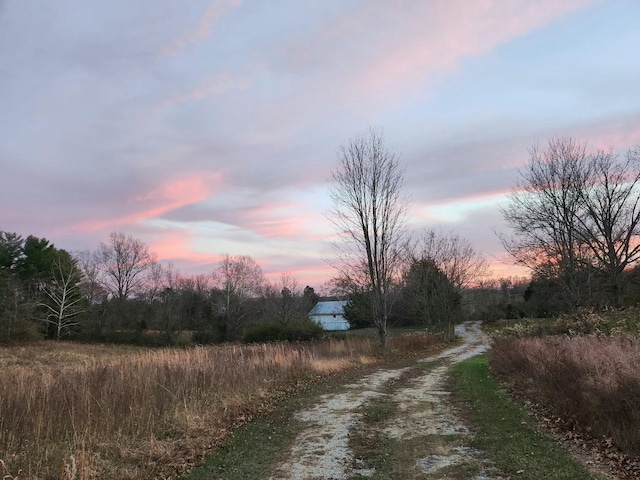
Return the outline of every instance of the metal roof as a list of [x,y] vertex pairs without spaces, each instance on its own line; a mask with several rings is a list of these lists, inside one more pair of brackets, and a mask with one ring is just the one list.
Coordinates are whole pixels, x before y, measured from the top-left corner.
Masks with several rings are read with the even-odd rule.
[[309,313],[309,315],[343,315],[344,311],[344,306],[348,305],[348,301],[319,301],[315,306]]

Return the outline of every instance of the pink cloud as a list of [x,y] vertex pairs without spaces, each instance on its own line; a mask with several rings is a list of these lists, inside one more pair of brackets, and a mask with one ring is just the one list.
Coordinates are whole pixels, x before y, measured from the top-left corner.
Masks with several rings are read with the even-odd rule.
[[174,54],[190,45],[198,43],[203,41],[210,37],[212,32],[213,28],[219,19],[241,5],[241,0],[216,0],[206,10],[193,30],[176,39],[170,44],[161,49],[161,56],[169,56]]
[[297,280],[301,290],[307,285],[313,286],[317,293],[321,285],[327,282],[338,274],[334,268],[325,263],[321,264],[310,262],[302,262],[290,269],[273,267],[268,263],[261,263],[263,269],[265,278],[270,282],[277,284],[280,280],[283,273],[286,273]]
[[150,250],[157,254],[159,260],[166,262],[179,262],[193,265],[196,264],[213,264],[221,261],[221,255],[209,253],[196,253],[190,243],[193,237],[190,232],[182,230],[163,230],[157,239],[151,239],[148,243]]
[[165,107],[170,107],[182,103],[190,101],[198,101],[212,95],[217,95],[228,91],[234,88],[245,89],[250,85],[250,81],[246,78],[235,78],[230,72],[225,72],[216,75],[211,79],[204,82],[192,89],[172,96],[165,99],[162,104]]
[[[321,74],[323,88],[329,82],[334,82],[332,94],[339,101],[360,102],[362,107],[372,109],[387,98],[410,93],[419,94],[427,79],[455,69],[462,59],[488,52],[503,44],[541,28],[562,17],[594,3],[599,0],[569,0],[561,2],[554,0],[509,0],[500,2],[483,0],[449,0],[422,2],[377,0],[345,10],[342,14],[320,25],[308,41],[291,43],[286,52],[287,62],[295,69],[306,74],[317,71]],[[330,56],[326,52],[340,52]]]
[[173,210],[202,201],[210,197],[214,190],[221,182],[221,175],[213,173],[203,173],[189,175],[169,180],[153,189],[129,199],[125,205],[134,211],[118,217],[86,221],[75,225],[74,230],[87,232],[119,228],[145,220],[155,218]]
[[588,146],[592,149],[599,149],[606,150],[613,148],[619,151],[629,149],[634,147],[640,145],[640,118],[622,118],[612,122],[601,123],[583,126],[574,132],[575,136],[588,142]]
[[309,233],[316,224],[310,221],[310,216],[315,215],[315,212],[311,213],[306,210],[306,206],[304,202],[282,202],[280,203],[267,204],[249,209],[241,214],[241,221],[244,227],[252,231],[261,236],[273,238],[288,238],[305,236]]
[[501,261],[496,260],[489,263],[490,277],[496,279],[500,278],[515,277],[530,277],[531,271],[524,267],[518,265],[508,264]]
[[[394,32],[393,41],[381,47],[373,63],[366,68],[358,82],[358,88],[364,87],[379,92],[404,88],[408,85],[420,86],[425,79],[438,72],[453,69],[462,58],[487,52],[506,42],[540,28],[565,15],[583,8],[594,1],[588,0],[578,0],[559,2],[552,0],[541,1],[515,0],[504,2],[458,0],[454,1],[422,3],[422,14],[415,14],[415,3],[410,4],[411,8],[398,8],[397,15],[402,17],[402,31]],[[369,11],[362,11],[363,16],[374,15]],[[369,10],[380,6],[370,5]]]

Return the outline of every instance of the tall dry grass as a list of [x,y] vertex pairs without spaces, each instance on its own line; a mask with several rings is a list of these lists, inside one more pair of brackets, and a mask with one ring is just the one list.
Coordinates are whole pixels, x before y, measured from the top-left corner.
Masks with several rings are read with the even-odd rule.
[[246,346],[233,345],[176,350],[168,349],[148,351],[119,349],[116,355],[106,347],[95,357],[73,344],[46,345],[47,352],[38,351],[41,345],[0,349],[0,474],[22,478],[107,478],[132,479],[177,477],[188,466],[199,460],[208,448],[217,443],[236,425],[264,410],[280,396],[315,377],[358,365],[370,359],[372,346],[366,339],[348,339],[343,341],[331,340],[311,345],[266,344]]
[[490,363],[493,370],[536,403],[540,403],[561,417],[573,421],[577,427],[596,437],[611,439],[615,445],[625,453],[635,456],[640,455],[640,341],[635,338],[624,337],[582,336],[576,337],[509,338],[497,339],[494,343],[490,356]]

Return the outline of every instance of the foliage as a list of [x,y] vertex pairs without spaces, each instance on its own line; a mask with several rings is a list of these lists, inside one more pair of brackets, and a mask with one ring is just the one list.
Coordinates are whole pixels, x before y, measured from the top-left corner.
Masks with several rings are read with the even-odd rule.
[[601,313],[590,310],[585,310],[575,314],[564,314],[556,318],[546,319],[524,319],[513,322],[506,322],[492,329],[492,336],[496,338],[503,337],[537,337],[553,335],[562,335],[567,337],[589,335],[605,336],[626,335],[633,337],[640,336],[640,311],[636,308]]
[[14,233],[0,232],[0,341],[34,340],[45,335],[51,338],[58,338],[70,332],[70,328],[77,325],[82,301],[78,285],[83,276],[71,256],[65,251],[57,248],[46,239],[30,235],[24,241],[20,235]]
[[499,375],[531,401],[543,406],[589,436],[611,439],[612,443],[629,455],[640,456],[640,357],[640,341],[621,336],[609,337],[590,335],[590,336],[526,338],[505,338],[495,341],[491,354],[491,367]]
[[349,301],[344,308],[344,318],[349,322],[350,328],[355,329],[360,328],[364,328],[373,326],[372,320],[373,312],[371,302],[371,296],[369,292],[358,290],[354,290],[349,297]]
[[447,339],[452,339],[454,335],[454,326],[459,321],[461,297],[459,292],[449,278],[436,264],[433,259],[425,258],[413,261],[404,276],[404,283],[403,296],[407,314],[413,319],[415,324],[422,324],[432,331],[443,333]]
[[245,334],[243,340],[248,343],[254,343],[278,341],[287,341],[292,342],[316,340],[320,338],[324,335],[324,331],[320,325],[310,320],[297,320],[288,323],[274,322],[262,323],[248,330]]

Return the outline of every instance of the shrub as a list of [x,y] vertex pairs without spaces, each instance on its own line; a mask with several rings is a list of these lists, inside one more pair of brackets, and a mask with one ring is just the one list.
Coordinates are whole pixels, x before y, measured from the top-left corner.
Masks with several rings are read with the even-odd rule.
[[640,340],[621,337],[592,336],[574,337],[516,338],[496,339],[490,354],[490,365],[496,373],[534,402],[542,404],[558,416],[568,420],[584,431],[598,437],[611,438],[614,444],[624,452],[633,455],[640,455]]
[[574,314],[566,314],[553,319],[525,319],[513,322],[506,322],[506,325],[499,328],[494,328],[493,337],[529,337],[553,335],[578,336],[594,334],[598,336],[608,336],[622,334],[630,334],[636,336],[640,335],[640,311],[636,308],[616,311],[606,312],[596,312],[592,310],[587,310]]
[[343,341],[331,340],[306,344],[227,345],[223,346],[149,350],[128,346],[82,345],[65,342],[44,342],[0,348],[0,477],[21,472],[20,479],[45,478],[107,478],[132,479],[175,478],[228,435],[231,430],[256,415],[269,409],[273,402],[321,375],[361,365],[371,358],[371,342],[365,339],[347,339]]
[[430,347],[439,342],[442,341],[442,335],[422,332],[411,332],[413,333],[404,334],[398,337],[393,337],[388,340],[388,346],[401,352],[414,351],[418,351],[428,347]]
[[277,322],[263,323],[246,332],[243,340],[248,343],[259,343],[275,341],[287,341],[292,342],[316,340],[323,336],[324,330],[316,323],[310,320],[299,320],[287,323]]

